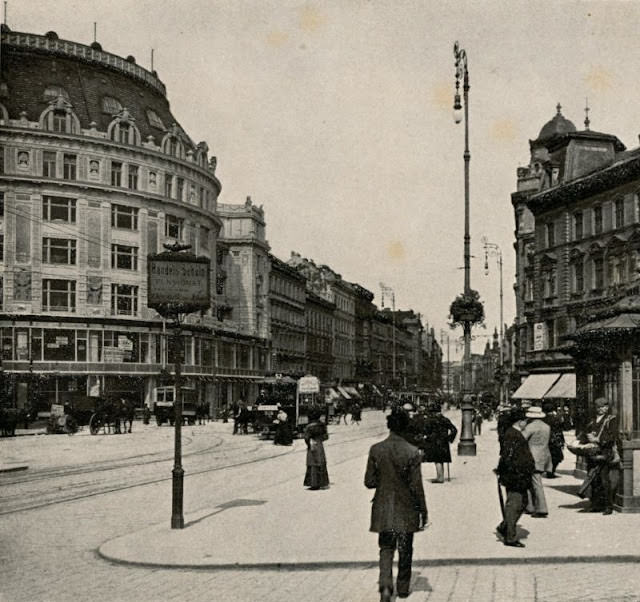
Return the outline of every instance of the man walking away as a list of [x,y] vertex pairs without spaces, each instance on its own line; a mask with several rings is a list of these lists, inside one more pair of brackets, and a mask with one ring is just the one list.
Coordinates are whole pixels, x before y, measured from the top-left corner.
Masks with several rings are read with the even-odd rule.
[[522,514],[527,501],[527,492],[531,485],[531,479],[535,469],[535,463],[528,444],[521,431],[525,428],[527,423],[524,410],[516,407],[511,414],[512,426],[507,428],[504,435],[497,472],[499,476],[500,483],[507,490],[507,499],[505,504],[503,520],[497,528],[498,533],[503,537],[504,545],[516,547],[525,547],[517,538],[516,525]]
[[527,510],[534,518],[543,518],[548,515],[548,511],[542,478],[542,474],[552,470],[552,464],[549,443],[551,430],[548,424],[544,422],[545,414],[540,407],[532,406],[525,412],[528,423],[522,432],[528,444],[535,463],[535,471],[532,478],[532,483]]
[[405,412],[391,412],[387,419],[387,425],[390,431],[388,438],[370,448],[364,482],[365,486],[376,491],[373,499],[370,530],[379,534],[380,561],[379,589],[381,594],[381,602],[390,602],[393,591],[392,563],[396,547],[399,555],[397,581],[397,595],[402,598],[408,597],[411,578],[411,573],[414,533],[423,529],[427,522],[428,516],[425,496],[422,483],[421,468],[421,458],[419,450],[404,439],[401,434],[407,430],[409,418]]

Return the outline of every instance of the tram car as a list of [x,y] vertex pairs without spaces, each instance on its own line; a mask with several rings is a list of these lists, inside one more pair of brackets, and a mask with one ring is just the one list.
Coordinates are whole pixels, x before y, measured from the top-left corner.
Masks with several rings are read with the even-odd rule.
[[[156,386],[153,392],[153,413],[158,426],[168,423],[173,427],[175,422],[175,408],[174,404],[176,397],[176,386]],[[182,414],[183,424],[193,425],[196,423],[197,393],[195,389],[187,387],[181,387],[182,397]]]

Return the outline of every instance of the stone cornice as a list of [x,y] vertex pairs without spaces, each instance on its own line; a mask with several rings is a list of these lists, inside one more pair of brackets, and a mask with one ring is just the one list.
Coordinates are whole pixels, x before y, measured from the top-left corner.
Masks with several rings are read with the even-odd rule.
[[529,209],[537,216],[560,205],[587,198],[618,187],[640,177],[640,154],[624,161],[617,163],[575,180],[536,194],[530,197],[527,202]]

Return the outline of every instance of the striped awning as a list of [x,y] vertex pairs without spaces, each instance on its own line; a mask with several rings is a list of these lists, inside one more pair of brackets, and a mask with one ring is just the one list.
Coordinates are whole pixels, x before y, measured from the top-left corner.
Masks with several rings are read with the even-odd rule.
[[338,386],[337,388],[339,393],[346,399],[351,399],[351,397],[345,388],[341,386]]
[[558,379],[560,375],[559,373],[544,373],[540,374],[529,374],[520,386],[514,393],[512,397],[516,399],[542,399],[545,395]]
[[573,373],[566,373],[561,375],[557,382],[544,394],[544,398],[576,398],[576,375]]

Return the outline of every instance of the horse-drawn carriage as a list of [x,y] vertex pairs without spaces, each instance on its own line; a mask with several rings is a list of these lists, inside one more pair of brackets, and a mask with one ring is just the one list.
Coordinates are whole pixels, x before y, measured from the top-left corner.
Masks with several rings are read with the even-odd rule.
[[135,404],[129,400],[124,398],[116,398],[94,397],[95,402],[94,411],[89,420],[89,430],[92,435],[98,434],[101,430],[105,433],[111,432],[118,433],[131,433],[133,421],[135,416]]

